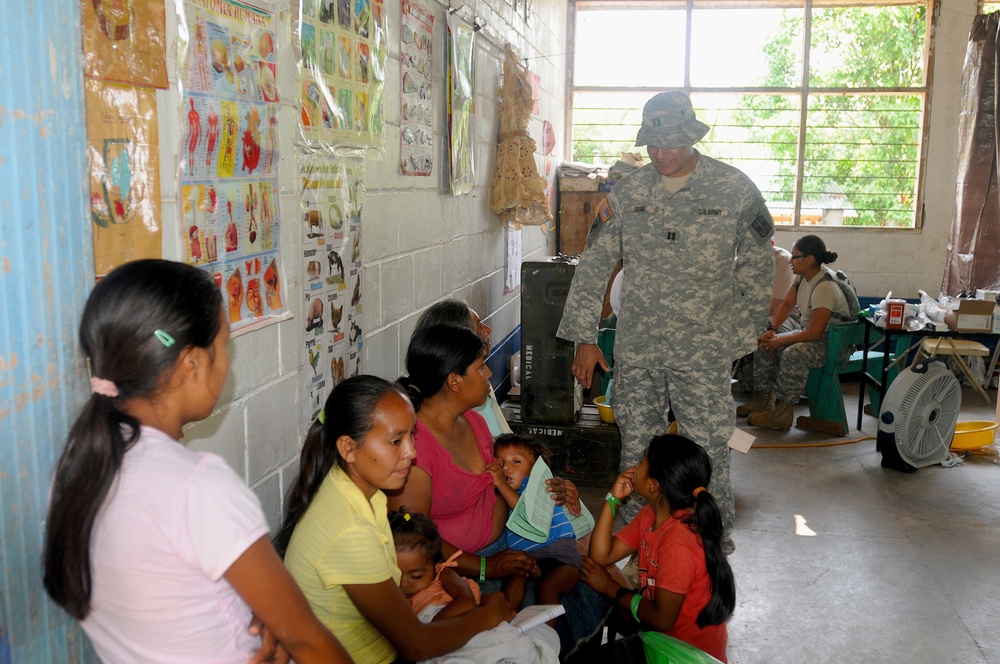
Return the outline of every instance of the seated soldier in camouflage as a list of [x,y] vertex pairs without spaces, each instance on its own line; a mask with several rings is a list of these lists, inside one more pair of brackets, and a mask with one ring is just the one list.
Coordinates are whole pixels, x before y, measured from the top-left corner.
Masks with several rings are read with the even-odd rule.
[[[857,298],[826,265],[837,260],[837,253],[829,251],[818,236],[806,235],[793,245],[790,261],[796,280],[778,309],[771,323],[760,337],[753,361],[755,393],[749,401],[737,409],[737,416],[748,416],[748,423],[761,428],[774,429],[790,429],[793,419],[793,408],[804,388],[811,368],[824,366],[827,350],[827,332],[830,322],[848,321],[857,317]],[[796,309],[799,313],[801,324],[791,331],[778,331]],[[853,296],[853,308],[847,296]]]

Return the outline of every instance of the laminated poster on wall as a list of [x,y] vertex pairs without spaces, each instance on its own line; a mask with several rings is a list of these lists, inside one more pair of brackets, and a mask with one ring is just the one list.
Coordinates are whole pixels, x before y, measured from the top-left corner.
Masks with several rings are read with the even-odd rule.
[[450,188],[452,195],[470,194],[474,185],[472,116],[474,108],[473,62],[475,33],[474,26],[454,14],[449,14],[447,18],[448,30],[448,95]]
[[309,421],[315,419],[331,390],[345,378],[361,373],[361,352],[363,345],[363,314],[361,224],[364,192],[362,159],[332,158],[324,152],[299,154],[298,167],[301,182],[300,203],[304,297],[304,357],[307,367],[303,374]]
[[90,175],[91,215],[96,276],[101,277],[118,265],[141,258],[157,258],[161,257],[162,233],[160,202],[157,109],[154,90],[87,79],[85,83],[87,114],[88,166]]
[[189,38],[180,46],[181,124],[184,130],[180,154],[180,214],[186,262],[209,271],[223,292],[232,332],[241,333],[288,317],[278,245],[278,170],[277,123],[279,99],[275,82],[276,62],[275,43],[277,25],[273,8],[223,0],[178,0],[179,33]]
[[522,240],[520,228],[514,228],[511,224],[505,227],[505,275],[504,290],[505,294],[512,293],[520,284],[520,278],[522,259]]
[[427,176],[432,172],[434,151],[432,145],[433,98],[432,89],[433,61],[432,45],[433,25],[434,16],[409,1],[404,0],[402,6],[402,29],[400,51],[402,78],[401,85],[400,116],[401,133],[400,138],[400,164],[402,175]]
[[84,75],[89,78],[147,87],[168,88],[165,41],[165,11],[164,0],[148,0],[141,2],[114,0],[80,0],[81,9]]
[[298,0],[298,20],[293,40],[298,45],[298,92],[299,126],[302,139],[309,146],[343,146],[363,148],[382,148],[382,99],[385,82],[387,47],[383,0]]

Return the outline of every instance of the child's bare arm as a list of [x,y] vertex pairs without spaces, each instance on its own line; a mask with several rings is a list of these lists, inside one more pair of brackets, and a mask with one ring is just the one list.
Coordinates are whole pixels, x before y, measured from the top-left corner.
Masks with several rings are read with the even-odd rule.
[[514,509],[520,497],[519,493],[504,482],[502,485],[496,488],[510,509]]
[[516,506],[519,496],[517,492],[508,485],[502,469],[499,464],[491,463],[486,466],[486,472],[490,473],[494,486],[503,498],[508,507],[512,509]]
[[478,607],[471,589],[465,579],[452,569],[448,568],[442,571],[440,578],[443,588],[454,599],[434,617],[433,621],[441,620],[463,614]]

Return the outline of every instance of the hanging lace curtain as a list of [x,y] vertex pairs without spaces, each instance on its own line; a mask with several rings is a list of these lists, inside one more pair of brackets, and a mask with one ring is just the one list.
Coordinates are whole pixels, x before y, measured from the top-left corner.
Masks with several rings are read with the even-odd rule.
[[953,295],[979,288],[995,290],[1000,289],[1000,188],[998,184],[998,150],[1000,146],[997,119],[998,63],[998,30],[1000,26],[1000,13],[976,16],[971,30],[963,74],[959,142],[959,169],[957,182],[955,214],[952,223],[945,269],[941,289],[944,294]]
[[501,224],[512,224],[516,229],[523,225],[541,225],[553,219],[545,193],[546,181],[538,174],[535,162],[536,141],[526,131],[534,103],[527,71],[520,66],[513,50],[507,44],[504,61],[502,83],[499,91],[500,107],[500,129],[491,204],[492,211],[500,216]]

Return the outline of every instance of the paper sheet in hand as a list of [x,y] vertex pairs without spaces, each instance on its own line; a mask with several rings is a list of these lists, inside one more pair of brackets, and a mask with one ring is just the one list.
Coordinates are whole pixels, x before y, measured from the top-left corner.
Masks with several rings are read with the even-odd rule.
[[525,632],[562,615],[565,614],[565,607],[560,604],[553,604],[549,605],[535,605],[524,608],[510,621],[511,625],[519,629],[521,633]]
[[[553,478],[551,471],[543,459],[537,459],[532,469],[527,485],[511,514],[506,525],[510,530],[524,538],[542,544],[548,539],[555,503],[547,489],[546,481]],[[579,517],[575,517],[565,510],[577,538],[582,538],[594,529],[594,518],[581,501],[581,513]]]

